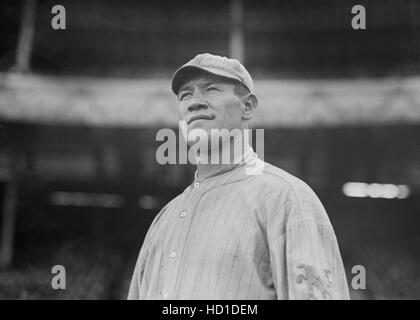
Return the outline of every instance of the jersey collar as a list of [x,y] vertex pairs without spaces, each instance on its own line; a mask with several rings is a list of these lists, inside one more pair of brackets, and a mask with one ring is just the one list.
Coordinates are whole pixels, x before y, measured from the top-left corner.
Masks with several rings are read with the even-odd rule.
[[241,155],[236,157],[233,162],[233,164],[229,164],[214,172],[210,175],[203,177],[199,180],[198,174],[198,170],[196,169],[194,176],[194,181],[202,181],[206,179],[211,178],[228,172],[238,167],[240,167],[252,161],[258,157],[251,146],[248,146],[245,151]]

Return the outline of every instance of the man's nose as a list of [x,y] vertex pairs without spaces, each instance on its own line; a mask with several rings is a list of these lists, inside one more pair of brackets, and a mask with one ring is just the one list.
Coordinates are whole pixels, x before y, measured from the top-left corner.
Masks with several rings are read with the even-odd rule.
[[207,106],[200,95],[201,94],[194,94],[193,98],[191,100],[189,105],[188,106],[188,110],[189,112],[198,111],[201,109],[205,109],[209,108]]

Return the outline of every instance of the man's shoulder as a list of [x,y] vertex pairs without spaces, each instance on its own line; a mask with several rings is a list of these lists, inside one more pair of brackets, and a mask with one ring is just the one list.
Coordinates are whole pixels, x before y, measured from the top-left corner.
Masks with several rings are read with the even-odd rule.
[[295,208],[295,215],[293,220],[296,219],[300,220],[313,219],[325,221],[327,216],[324,208],[319,198],[310,186],[304,181],[290,173],[278,167],[264,161],[264,167],[260,175],[255,176],[256,181],[262,180],[265,185],[268,185],[267,189],[270,194],[270,199],[274,199],[275,202],[280,201],[285,205],[287,204]]
[[177,199],[179,199],[182,194],[179,194],[167,203],[166,204],[158,213],[155,217],[152,223],[152,226],[156,224],[158,221],[165,213],[170,207],[176,203]]
[[173,198],[162,208],[161,213],[162,213],[175,204],[182,195],[184,193],[181,193],[179,194]]
[[311,188],[304,181],[290,173],[281,168],[267,162],[263,162],[263,169],[259,173],[255,174],[255,180],[258,181],[262,180],[268,184],[270,188],[282,192],[287,191],[299,194],[309,192],[313,192]]

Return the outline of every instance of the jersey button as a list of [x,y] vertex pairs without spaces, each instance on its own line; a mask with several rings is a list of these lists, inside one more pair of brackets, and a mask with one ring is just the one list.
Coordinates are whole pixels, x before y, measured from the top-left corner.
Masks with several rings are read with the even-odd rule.
[[182,211],[180,214],[180,217],[183,218],[186,216],[186,211]]
[[194,188],[195,188],[199,187],[200,183],[199,182],[195,182],[194,184]]
[[176,251],[171,251],[170,256],[171,258],[175,258],[177,254]]

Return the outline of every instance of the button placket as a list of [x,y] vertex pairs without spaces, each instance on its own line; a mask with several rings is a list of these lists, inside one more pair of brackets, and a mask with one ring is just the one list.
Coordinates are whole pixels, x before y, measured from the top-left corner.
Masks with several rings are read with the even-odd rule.
[[197,189],[202,184],[196,180],[192,185],[193,188],[186,194],[181,205],[184,206],[178,214],[178,222],[181,223],[182,229],[181,236],[174,246],[170,248],[169,255],[169,262],[171,265],[171,270],[172,270],[169,283],[167,288],[169,292],[176,294],[176,291],[179,284],[178,281],[178,277],[181,276],[182,270],[180,270],[181,257],[183,254],[183,250],[188,240],[189,229],[191,228],[191,224],[193,223],[194,209],[197,205],[202,193],[207,188],[201,189]]

